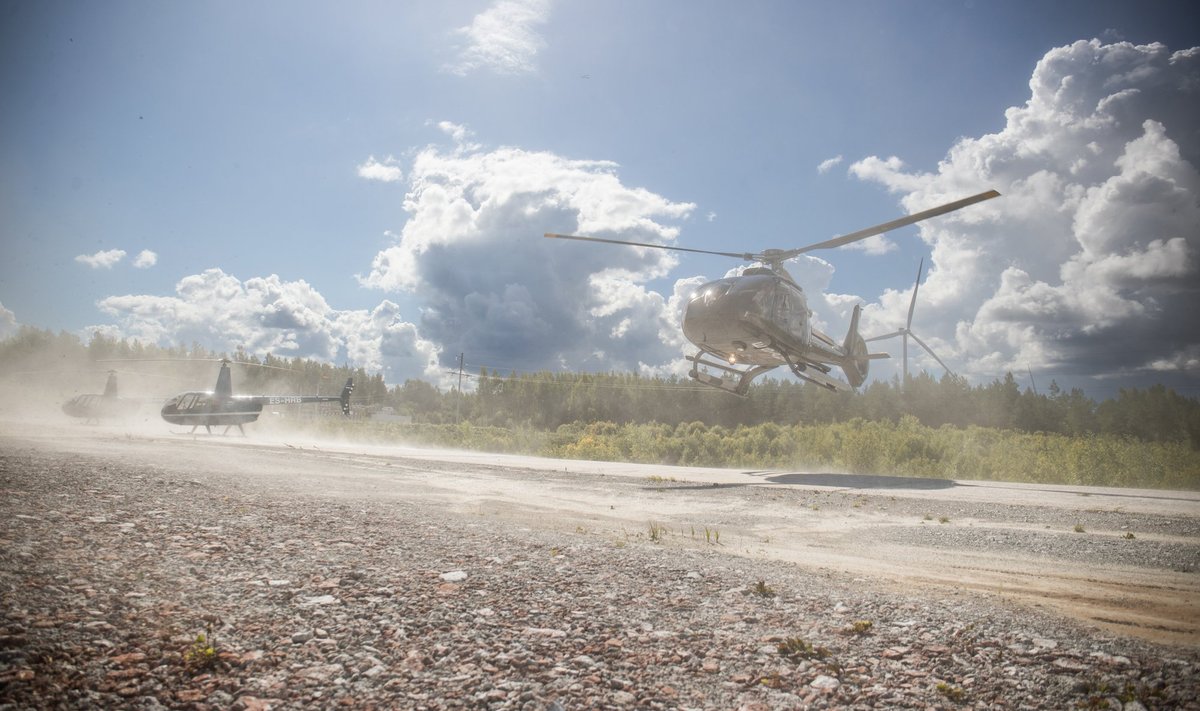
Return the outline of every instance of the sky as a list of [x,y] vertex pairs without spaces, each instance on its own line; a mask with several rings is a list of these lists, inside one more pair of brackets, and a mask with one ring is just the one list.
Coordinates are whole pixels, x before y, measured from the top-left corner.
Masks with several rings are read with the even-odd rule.
[[[692,347],[679,332],[681,313],[697,286],[747,266],[729,258],[544,239],[552,231],[734,252],[805,246],[991,188],[1002,197],[847,247],[804,254],[787,265],[808,296],[816,326],[840,341],[858,303],[865,337],[893,332],[904,323],[919,266],[924,265],[911,329],[957,373],[980,385],[1014,372],[1025,385],[1081,387],[1095,398],[1161,381],[1192,396],[1200,389],[1200,78],[1200,26],[1187,2],[911,0],[776,2],[497,0],[430,2],[85,3],[0,1],[0,338],[24,325],[226,351],[306,357],[366,367],[395,385],[419,377],[442,385],[461,354],[468,368],[685,374]],[[894,358],[872,362],[871,378],[893,378],[901,367],[899,340],[878,342]],[[913,344],[908,367],[941,377],[942,368]]]

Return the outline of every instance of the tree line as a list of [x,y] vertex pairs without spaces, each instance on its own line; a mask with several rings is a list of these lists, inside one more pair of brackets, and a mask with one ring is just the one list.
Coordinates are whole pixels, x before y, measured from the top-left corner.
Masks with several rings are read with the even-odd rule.
[[626,373],[511,372],[506,374],[481,368],[467,377],[471,387],[444,389],[414,378],[389,388],[381,373],[368,374],[362,367],[337,366],[310,359],[214,352],[198,345],[163,348],[95,333],[85,345],[77,335],[25,327],[0,343],[0,375],[57,367],[104,369],[112,362],[142,363],[166,363],[159,371],[176,369],[172,363],[191,361],[192,387],[210,387],[216,371],[211,359],[225,358],[248,365],[235,375],[235,391],[251,393],[277,389],[281,393],[335,392],[348,376],[355,378],[354,409],[363,417],[388,409],[426,425],[465,422],[483,426],[551,431],[572,423],[607,422],[622,425],[702,423],[706,426],[732,428],[770,423],[782,425],[819,425],[860,421],[897,423],[909,416],[925,427],[979,427],[1072,436],[1111,435],[1153,442],[1183,442],[1200,451],[1200,402],[1161,385],[1120,390],[1115,397],[1096,402],[1079,389],[1063,390],[1052,382],[1045,393],[1021,388],[1012,374],[977,386],[959,377],[919,374],[902,383],[899,378],[872,382],[856,392],[836,392],[792,381],[764,379],[751,386],[748,397],[740,398],[679,377],[652,378]]
[[947,375],[938,380],[925,373],[910,377],[905,385],[898,379],[874,381],[855,392],[836,392],[796,382],[766,379],[752,385],[747,397],[740,398],[682,378],[647,378],[632,374],[608,374],[545,372],[501,375],[480,369],[472,392],[440,392],[424,381],[408,381],[390,391],[393,402],[420,422],[439,423],[466,421],[481,425],[552,430],[573,422],[610,422],[616,424],[663,424],[673,426],[693,422],[728,428],[765,424],[818,425],[860,420],[897,423],[908,416],[927,427],[980,427],[1075,436],[1096,434],[1124,436],[1155,442],[1186,442],[1200,450],[1200,402],[1158,384],[1146,389],[1121,389],[1114,398],[1096,402],[1079,389],[1063,390],[1052,382],[1045,393],[1021,388],[1011,373],[983,385],[972,385],[962,378]]

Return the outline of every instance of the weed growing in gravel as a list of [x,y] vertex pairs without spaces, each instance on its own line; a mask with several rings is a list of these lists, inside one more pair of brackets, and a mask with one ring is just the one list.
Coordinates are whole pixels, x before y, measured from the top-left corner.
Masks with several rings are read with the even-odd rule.
[[865,635],[873,628],[873,622],[869,620],[856,620],[849,625],[846,629],[847,633],[857,635]]
[[825,659],[829,654],[829,650],[822,646],[814,646],[809,642],[799,637],[789,637],[780,642],[777,648],[780,654],[791,661],[797,661],[815,659]]
[[945,682],[939,682],[936,687],[937,691],[948,699],[955,702],[962,702],[965,698],[966,694],[962,688],[948,684]]
[[706,543],[713,545],[720,545],[720,534],[719,530],[705,527],[704,532]]
[[763,598],[772,598],[776,596],[776,592],[773,588],[766,584],[764,580],[758,580],[751,590],[753,594]]
[[184,665],[193,672],[208,671],[214,668],[218,661],[217,642],[210,623],[205,632],[198,634],[195,639],[184,653],[183,657]]
[[938,520],[940,524],[946,524],[950,522],[950,518],[942,516]]
[[666,534],[666,528],[660,524],[652,521],[649,524],[649,537],[652,542],[661,542]]
[[1086,531],[1085,530],[1082,524],[1081,524],[1076,523],[1074,527],[1074,532],[1079,533],[1083,533]]
[[1131,532],[1126,532],[1123,537],[1124,538],[1128,540],[1132,540],[1136,538],[1135,534]]
[[1112,707],[1109,699],[1115,699],[1122,704],[1129,704],[1136,702],[1144,708],[1154,708],[1161,704],[1164,697],[1163,688],[1158,685],[1151,685],[1141,682],[1126,682],[1120,686],[1104,681],[1090,681],[1084,683],[1081,688],[1088,698],[1077,703],[1076,707],[1082,709],[1108,709]]

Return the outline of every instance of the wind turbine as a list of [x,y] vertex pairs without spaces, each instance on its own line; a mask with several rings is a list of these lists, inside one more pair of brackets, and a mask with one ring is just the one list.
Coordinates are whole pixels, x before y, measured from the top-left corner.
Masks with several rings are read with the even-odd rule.
[[865,342],[876,341],[901,336],[902,343],[903,383],[907,383],[909,378],[908,373],[908,341],[910,337],[918,344],[952,376],[954,376],[953,372],[933,351],[930,347],[911,331],[911,327],[923,266],[923,257],[919,266],[916,280],[907,315],[907,320],[905,326],[891,333],[866,339]]

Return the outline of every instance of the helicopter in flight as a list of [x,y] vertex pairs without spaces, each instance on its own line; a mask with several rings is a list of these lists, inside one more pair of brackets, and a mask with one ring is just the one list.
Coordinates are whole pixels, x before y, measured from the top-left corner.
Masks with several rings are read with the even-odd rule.
[[[714,280],[701,286],[685,307],[682,324],[684,336],[700,350],[687,358],[692,364],[689,375],[693,380],[744,397],[755,377],[785,364],[798,377],[833,391],[855,389],[865,381],[871,360],[891,357],[885,353],[870,353],[862,336],[857,332],[862,305],[855,305],[846,336],[840,343],[811,326],[812,314],[803,290],[786,270],[783,262],[813,250],[834,248],[948,213],[999,196],[997,191],[991,190],[825,241],[793,249],[767,249],[759,253],[724,252],[547,232],[545,237],[725,256],[761,264],[745,269],[740,275]],[[835,366],[843,371],[848,383],[829,375]],[[708,367],[723,372],[721,377],[708,373]]]
[[226,434],[234,425],[245,436],[243,425],[258,420],[264,405],[277,405],[334,402],[340,402],[343,415],[350,416],[350,396],[354,389],[353,378],[348,378],[339,396],[299,395],[233,395],[230,359],[222,359],[215,387],[212,391],[192,391],[179,394],[168,400],[161,408],[161,416],[167,423],[193,426],[191,432],[203,425],[211,435],[213,426],[224,426]]
[[133,414],[141,404],[137,401],[118,398],[118,384],[115,370],[109,370],[103,394],[79,394],[62,404],[62,411],[68,416],[83,419],[85,424],[96,424],[102,419],[114,419],[127,417]]

